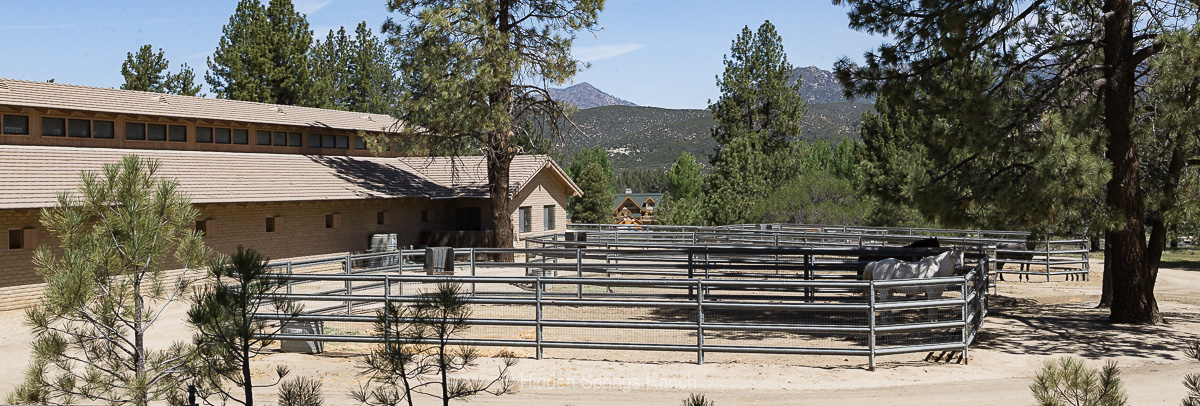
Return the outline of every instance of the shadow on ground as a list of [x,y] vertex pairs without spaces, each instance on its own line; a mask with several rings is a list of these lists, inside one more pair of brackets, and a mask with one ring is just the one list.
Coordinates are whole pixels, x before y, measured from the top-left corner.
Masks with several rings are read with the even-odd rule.
[[[1133,325],[1108,323],[1108,309],[1095,309],[1092,304],[1079,303],[1046,305],[1031,299],[991,296],[990,301],[991,308],[984,326],[979,333],[973,347],[1014,354],[1050,355],[1071,354],[1092,359],[1121,356],[1173,360],[1179,360],[1183,342],[1195,338],[1169,325],[1175,323],[1200,323],[1200,315],[1172,313],[1164,313],[1167,325]],[[987,324],[1008,324],[1007,328],[988,328]]]

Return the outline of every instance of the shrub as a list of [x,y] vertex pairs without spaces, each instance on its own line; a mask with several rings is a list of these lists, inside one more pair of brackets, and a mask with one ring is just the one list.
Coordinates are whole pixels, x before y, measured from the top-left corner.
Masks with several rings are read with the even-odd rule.
[[1100,370],[1088,368],[1079,359],[1071,357],[1063,357],[1056,360],[1047,360],[1030,386],[1038,405],[1049,406],[1118,406],[1127,404],[1127,396],[1119,376],[1120,371],[1115,361],[1110,361]]

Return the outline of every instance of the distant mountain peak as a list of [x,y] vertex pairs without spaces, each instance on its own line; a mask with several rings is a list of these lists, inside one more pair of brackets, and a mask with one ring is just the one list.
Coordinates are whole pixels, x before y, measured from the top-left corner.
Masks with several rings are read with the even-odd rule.
[[565,102],[575,106],[581,110],[596,107],[615,105],[632,106],[636,106],[636,104],[613,96],[598,89],[586,82],[582,82],[563,89],[549,89],[550,97],[555,100]]
[[[801,94],[803,99],[810,103],[827,103],[848,102],[844,97],[842,86],[833,73],[815,66],[795,68],[789,82],[793,84],[797,77],[801,77]],[[874,96],[853,100],[859,103],[874,103]]]

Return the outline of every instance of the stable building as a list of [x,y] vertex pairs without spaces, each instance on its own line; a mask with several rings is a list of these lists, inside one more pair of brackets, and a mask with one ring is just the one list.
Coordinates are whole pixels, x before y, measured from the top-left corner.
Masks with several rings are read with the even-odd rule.
[[[367,149],[362,135],[389,131],[397,122],[389,116],[319,109],[5,79],[0,79],[0,233],[0,288],[7,300],[0,304],[0,310],[32,304],[41,290],[41,277],[34,272],[31,255],[38,246],[59,244],[40,223],[40,209],[55,205],[57,192],[78,190],[80,171],[96,170],[129,154],[161,161],[157,176],[175,179],[200,212],[194,227],[205,233],[205,243],[217,251],[230,254],[239,245],[251,247],[274,259],[369,250],[372,234],[395,234],[398,246],[443,245],[464,247],[488,244],[491,210],[484,157],[403,157],[391,151],[375,157]],[[558,164],[544,155],[516,156],[510,170],[510,191],[515,245],[523,246],[523,238],[566,231],[566,197],[582,194]]]

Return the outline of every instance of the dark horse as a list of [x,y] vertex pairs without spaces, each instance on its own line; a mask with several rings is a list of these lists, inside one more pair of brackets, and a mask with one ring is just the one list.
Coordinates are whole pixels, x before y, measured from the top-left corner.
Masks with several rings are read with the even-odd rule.
[[[920,261],[924,257],[920,254],[893,256],[877,255],[862,255],[857,260],[861,262],[872,262],[892,258],[910,262]],[[939,248],[940,246],[937,236],[914,241],[902,248]],[[862,277],[862,270],[859,270],[858,275],[861,280]]]

